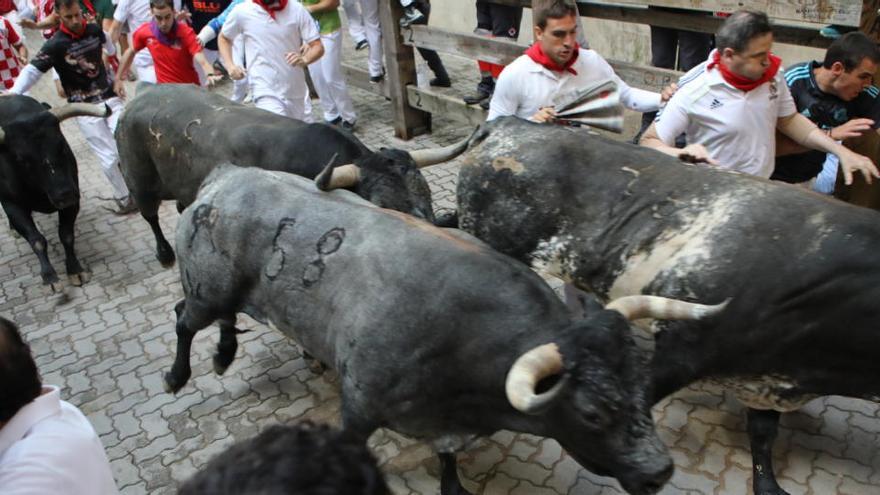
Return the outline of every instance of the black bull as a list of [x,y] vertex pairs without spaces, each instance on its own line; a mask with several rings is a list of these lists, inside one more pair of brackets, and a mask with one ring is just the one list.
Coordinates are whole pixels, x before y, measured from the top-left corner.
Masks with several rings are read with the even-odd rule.
[[[348,192],[322,193],[300,176],[224,165],[207,178],[197,199],[179,219],[176,243],[185,298],[177,307],[177,356],[166,381],[168,390],[178,391],[191,376],[189,360],[194,333],[220,319],[221,337],[214,359],[215,371],[223,374],[234,358],[236,347],[235,313],[244,312],[260,321],[271,322],[317,359],[334,367],[340,375],[344,427],[365,441],[376,428],[385,427],[434,441],[444,463],[443,494],[460,494],[453,454],[475,436],[506,429],[555,438],[585,467],[618,478],[627,490],[639,494],[656,492],[672,473],[671,463],[655,432],[644,398],[643,352],[634,345],[626,319],[642,313],[621,300],[575,321],[553,291],[530,269],[458,231],[444,230],[392,210],[376,208]],[[718,311],[674,301],[655,301],[654,316],[694,318]],[[553,387],[538,394],[534,388],[543,377]]]
[[174,253],[164,236],[158,221],[158,207],[162,200],[177,200],[179,212],[192,202],[202,181],[217,164],[225,162],[287,172],[310,178],[317,177],[328,164],[336,168],[321,182],[326,188],[347,187],[373,203],[433,221],[434,217],[429,187],[417,167],[438,163],[462,152],[463,143],[442,148],[409,152],[393,149],[382,149],[374,153],[350,133],[326,124],[310,124],[239,104],[191,85],[162,84],[153,86],[142,84],[136,98],[129,102],[118,124],[115,137],[119,148],[121,170],[143,217],[150,225],[156,238],[158,260],[167,267],[174,263]]
[[80,116],[106,116],[109,111],[108,107],[77,103],[49,110],[34,98],[18,95],[0,96],[0,202],[12,228],[27,241],[39,259],[43,283],[58,291],[61,287],[57,273],[49,261],[47,240],[38,230],[32,216],[33,212],[49,213],[58,212],[59,222],[58,232],[65,254],[65,265],[70,283],[79,286],[86,282],[89,276],[76,257],[74,246],[74,224],[80,208],[80,195],[76,160],[60,129],[60,122],[68,118]]
[[779,411],[794,409],[811,397],[833,394],[872,399],[880,396],[878,281],[880,277],[880,217],[876,212],[850,206],[795,187],[681,162],[657,152],[562,127],[539,125],[509,117],[485,124],[464,157],[458,184],[459,226],[502,252],[545,269],[607,300],[633,294],[649,294],[710,303],[730,300],[724,315],[711,321],[665,322],[657,326],[655,354],[650,365],[655,401],[697,380],[713,376],[725,380],[748,406],[755,473],[755,492],[779,493],[769,460]]

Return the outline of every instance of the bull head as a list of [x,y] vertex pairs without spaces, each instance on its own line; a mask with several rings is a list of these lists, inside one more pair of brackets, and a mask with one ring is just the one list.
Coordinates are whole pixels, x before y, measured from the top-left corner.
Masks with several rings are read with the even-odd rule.
[[[508,373],[506,381],[506,393],[509,401],[514,408],[527,414],[539,414],[552,404],[567,383],[564,374],[549,391],[536,394],[536,386],[543,379],[563,372],[563,358],[556,343],[549,343],[537,347],[521,355],[514,363]],[[716,315],[726,307],[728,301],[715,305],[704,305],[655,296],[636,295],[623,297],[610,302],[604,309],[617,311],[630,321],[642,318],[688,320],[697,320]]]

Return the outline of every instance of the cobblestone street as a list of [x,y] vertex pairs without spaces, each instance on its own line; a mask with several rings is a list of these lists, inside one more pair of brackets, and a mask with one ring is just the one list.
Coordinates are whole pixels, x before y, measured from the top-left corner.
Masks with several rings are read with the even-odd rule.
[[[339,397],[335,373],[314,374],[308,367],[296,345],[280,333],[242,316],[238,327],[254,330],[240,336],[237,358],[222,378],[212,372],[211,357],[219,336],[215,325],[198,334],[193,345],[193,377],[176,397],[163,390],[162,375],[171,366],[176,341],[173,306],[182,296],[177,268],[163,269],[154,257],[153,234],[139,215],[116,217],[105,209],[111,189],[73,120],[61,126],[79,162],[82,200],[76,227],[78,256],[91,273],[91,281],[82,288],[66,286],[66,295],[53,295],[40,283],[38,261],[24,239],[14,238],[5,219],[0,222],[0,314],[19,324],[34,353],[45,383],[61,386],[62,398],[76,405],[88,416],[106,448],[118,486],[123,494],[166,494],[233,442],[250,437],[271,424],[312,420],[339,425]],[[880,410],[875,403],[834,397],[815,400],[798,412],[783,415],[774,461],[780,484],[793,494],[880,494]],[[662,494],[751,494],[751,462],[745,430],[745,408],[710,384],[701,384],[679,392],[653,409],[660,434],[672,452],[677,471]],[[582,470],[554,441],[503,431],[477,442],[458,459],[465,487],[477,494],[570,494],[591,495],[623,493],[616,481]],[[439,463],[428,446],[383,429],[369,441],[395,494],[439,494]],[[390,102],[364,91],[351,89],[359,115],[356,134],[369,148],[392,147],[415,149],[450,144],[470,132],[471,128],[441,117],[433,119],[434,132],[405,143],[393,137]],[[453,207],[458,164],[450,163],[426,169],[437,209]],[[474,62],[444,55],[456,83],[450,94],[472,91],[477,76]],[[36,214],[36,222],[50,243],[50,260],[63,273],[63,253],[57,236],[57,216]],[[159,210],[163,229],[172,240],[178,214],[172,201]],[[48,76],[32,92],[37,99],[60,105]],[[346,61],[365,65],[364,52],[354,52],[346,38]],[[27,32],[32,55],[38,48],[36,31]],[[218,90],[228,94],[232,85],[224,84]]]

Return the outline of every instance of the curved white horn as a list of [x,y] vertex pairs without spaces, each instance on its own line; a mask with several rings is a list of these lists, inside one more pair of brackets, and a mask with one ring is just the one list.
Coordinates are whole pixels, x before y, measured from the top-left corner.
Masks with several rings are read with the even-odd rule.
[[460,141],[444,147],[410,151],[410,156],[412,157],[418,168],[421,168],[448,161],[456,157],[466,151],[472,135],[469,136]]
[[81,116],[85,116],[106,117],[110,115],[111,111],[110,107],[106,105],[81,103],[71,103],[60,107],[47,110],[54,115],[59,121],[63,121],[69,118]]
[[328,165],[314,180],[317,187],[323,191],[327,191],[339,188],[343,188],[352,187],[358,183],[360,179],[360,170],[358,166],[353,164],[347,164],[334,167]]
[[620,297],[608,303],[604,309],[619,311],[627,320],[634,320],[642,318],[649,318],[671,320],[697,320],[718,314],[725,308],[729,300],[716,305],[706,305],[686,302],[674,299],[656,296],[642,295]]
[[5,132],[1,127],[0,129],[0,144],[3,144],[5,141]]
[[563,359],[556,343],[549,343],[537,347],[525,353],[518,358],[511,367],[507,375],[505,389],[507,397],[512,406],[522,412],[529,414],[538,414],[549,405],[563,389],[566,380],[562,377],[549,391],[539,394],[535,394],[535,387],[542,378],[563,372]]

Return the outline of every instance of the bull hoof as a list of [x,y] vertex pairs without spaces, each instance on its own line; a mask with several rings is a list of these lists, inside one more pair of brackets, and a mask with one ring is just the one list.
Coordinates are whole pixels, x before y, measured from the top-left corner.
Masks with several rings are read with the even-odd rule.
[[227,370],[231,363],[223,363],[223,359],[219,355],[215,354],[212,360],[214,373],[221,377]]
[[63,292],[63,284],[58,280],[51,282],[47,284],[50,289],[52,294],[64,293]]
[[84,271],[82,272],[68,275],[68,279],[70,284],[77,287],[80,287],[86,283],[88,283],[90,279],[90,273]]
[[157,260],[159,261],[163,268],[172,268],[175,263],[175,255],[172,251],[165,253],[157,253]]
[[323,374],[326,371],[327,367],[325,364],[318,360],[310,357],[305,357],[306,363],[312,373],[319,375]]
[[187,380],[178,381],[171,372],[164,374],[163,385],[164,389],[166,393],[170,393],[175,394],[184,386]]

